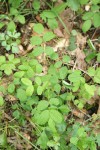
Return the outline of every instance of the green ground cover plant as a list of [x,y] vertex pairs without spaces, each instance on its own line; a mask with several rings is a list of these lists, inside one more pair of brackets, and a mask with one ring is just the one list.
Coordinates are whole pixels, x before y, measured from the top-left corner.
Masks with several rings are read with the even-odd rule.
[[[19,0],[15,1],[11,0],[6,1],[2,0],[0,2],[0,10],[4,10],[6,5],[8,9],[7,14],[2,13],[0,16],[0,38],[1,49],[0,60],[0,132],[0,149],[15,150],[17,149],[16,143],[11,143],[10,137],[15,137],[15,141],[20,141],[22,145],[21,149],[27,149],[48,150],[46,149],[55,150],[99,150],[100,146],[100,132],[99,134],[100,127],[98,123],[100,119],[99,108],[100,108],[99,103],[97,98],[93,104],[91,103],[96,92],[96,97],[100,97],[100,69],[99,65],[100,61],[100,53],[97,44],[100,43],[100,37],[96,39],[97,43],[95,44],[91,37],[91,30],[98,30],[100,26],[100,11],[99,13],[100,5],[100,0],[71,0],[73,1],[67,0],[55,6],[56,1],[52,0],[44,3],[38,0],[31,1],[27,0]],[[73,61],[73,55],[70,54],[77,49],[77,29],[84,35],[88,35],[86,47],[83,50],[86,56],[85,61],[87,65],[86,71],[80,68],[75,68],[75,63],[71,66],[71,61]],[[25,55],[21,55],[20,52],[19,45],[22,44],[22,33],[20,28],[25,25],[28,26],[27,19],[28,15],[31,21],[33,20],[31,35],[28,42],[34,48]],[[64,52],[63,54],[53,50],[53,41],[57,41],[59,38],[54,31],[55,29],[59,27],[58,21],[60,21],[63,27],[69,36],[69,43],[68,47],[63,48]],[[82,23],[76,28],[70,32],[59,15],[67,8],[72,10],[80,19]],[[34,18],[39,14],[43,22],[39,22]],[[94,108],[96,109],[91,116],[88,112]],[[84,8],[89,5],[89,11],[85,12]],[[48,44],[52,42],[51,46]],[[76,114],[73,112],[77,110]],[[4,24],[6,19],[6,25]]]

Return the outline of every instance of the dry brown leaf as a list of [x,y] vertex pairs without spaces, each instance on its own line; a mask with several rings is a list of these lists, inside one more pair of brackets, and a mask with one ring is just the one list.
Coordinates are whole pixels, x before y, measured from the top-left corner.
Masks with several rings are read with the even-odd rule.
[[67,40],[64,38],[59,41],[57,43],[53,48],[55,52],[59,49],[57,48],[63,48],[68,47],[69,43],[69,40]]

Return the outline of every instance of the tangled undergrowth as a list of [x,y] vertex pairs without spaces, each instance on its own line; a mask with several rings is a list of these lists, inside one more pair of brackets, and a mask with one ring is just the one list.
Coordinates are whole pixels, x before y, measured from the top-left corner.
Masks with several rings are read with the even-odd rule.
[[100,150],[100,92],[100,68],[99,66],[100,60],[100,0],[52,0],[48,1],[34,0],[19,0],[15,1],[11,0],[0,0],[0,149],[9,150],[51,150]]

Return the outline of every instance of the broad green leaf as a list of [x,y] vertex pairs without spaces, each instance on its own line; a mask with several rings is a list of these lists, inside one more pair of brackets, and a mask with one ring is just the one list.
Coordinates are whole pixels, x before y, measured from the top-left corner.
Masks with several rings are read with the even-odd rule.
[[41,64],[37,64],[36,67],[36,73],[41,73],[43,68],[42,69],[42,65]]
[[0,24],[0,29],[2,29],[2,27],[6,24],[2,22]]
[[68,55],[64,55],[63,58],[63,62],[68,63],[70,62],[70,57]]
[[34,25],[33,29],[36,33],[40,34],[44,32],[44,28],[42,24],[40,23],[38,23]]
[[37,11],[40,9],[40,1],[38,0],[34,0],[32,4],[33,8]]
[[15,117],[17,119],[21,118],[20,117],[20,112],[17,110],[16,109],[13,113],[13,117]]
[[68,5],[72,10],[77,11],[79,9],[80,5],[79,1],[77,0],[67,0]]
[[23,71],[19,71],[15,73],[14,72],[14,77],[18,78],[22,78],[24,76],[25,72]]
[[18,97],[21,102],[25,102],[27,100],[26,91],[22,89],[18,89],[17,92],[17,99]]
[[100,27],[100,13],[94,13],[93,20],[93,24],[95,28]]
[[99,64],[100,62],[100,53],[97,54],[97,60]]
[[62,61],[57,61],[54,65],[55,68],[60,68],[62,64]]
[[16,28],[16,26],[14,22],[12,21],[10,21],[7,25],[7,30],[13,32],[14,32],[14,31]]
[[55,105],[56,106],[60,104],[59,99],[55,98],[51,98],[49,101],[50,105]]
[[35,82],[39,85],[41,85],[41,78],[40,77],[36,77],[35,80]]
[[88,73],[90,76],[94,76],[95,74],[95,69],[93,67],[89,67],[88,69]]
[[100,85],[100,68],[97,68],[95,72],[94,78],[94,82],[99,83]]
[[21,24],[25,24],[25,19],[24,15],[18,15],[16,18],[16,20],[20,22]]
[[49,140],[44,130],[40,135],[40,136],[37,141],[37,145],[39,145],[41,149],[44,149],[42,150],[47,149],[47,143]]
[[41,102],[40,100],[37,106],[37,110],[41,111],[46,109],[48,107],[49,103],[45,100],[41,100]]
[[33,36],[30,40],[31,44],[34,45],[41,45],[42,43],[42,38],[38,36]]
[[78,139],[77,137],[71,137],[70,140],[71,143],[75,145],[77,145]]
[[51,40],[55,38],[55,34],[53,32],[49,31],[50,32],[46,32],[43,36],[43,41],[46,42]]
[[84,20],[88,20],[92,18],[94,14],[93,12],[85,12],[82,18]]
[[46,46],[45,51],[46,55],[50,56],[51,55],[55,52],[54,51],[52,47]]
[[68,77],[69,81],[72,82],[76,82],[80,81],[81,77],[81,71],[77,70],[73,71]]
[[96,137],[96,139],[99,147],[100,145],[100,133],[98,133]]
[[29,85],[26,90],[26,95],[28,96],[32,96],[32,95],[34,91],[34,87],[31,85]]
[[16,15],[18,14],[17,8],[16,10],[14,7],[10,7],[10,14],[15,16]]
[[79,1],[81,5],[87,4],[89,0],[81,0]]
[[92,3],[95,5],[100,4],[100,0],[92,0]]
[[59,73],[60,79],[62,79],[66,78],[67,74],[68,74],[68,70],[67,67],[61,67],[61,69],[59,69]]
[[38,86],[37,90],[37,94],[40,95],[42,94],[43,90],[42,86]]
[[94,85],[90,85],[86,84],[84,85],[87,92],[92,96],[94,96],[94,91],[95,93],[96,87]]
[[58,93],[60,93],[61,87],[61,85],[59,84],[55,84],[54,87],[54,91]]
[[5,56],[0,56],[0,65],[6,62],[6,60]]
[[19,48],[16,46],[12,46],[12,53],[18,53],[19,52]]
[[22,78],[21,80],[23,84],[28,86],[32,85],[32,81],[27,78]]
[[55,122],[51,119],[49,119],[48,124],[49,127],[53,133],[56,133],[57,131],[55,126]]
[[51,30],[52,29],[53,30],[57,28],[58,27],[58,23],[56,19],[54,18],[50,19],[49,18],[47,23]]
[[92,24],[91,20],[87,20],[83,23],[82,28],[83,32],[85,33],[90,29]]
[[45,20],[45,18],[50,18],[51,19],[56,17],[56,15],[50,10],[46,10],[42,12],[40,16],[43,17],[41,18]]
[[8,92],[11,93],[13,93],[15,90],[15,86],[12,82],[11,84],[9,84],[8,88]]
[[1,134],[0,137],[0,147],[5,148],[7,145],[7,136],[5,132]]
[[50,118],[56,123],[61,123],[63,119],[62,115],[59,111],[55,110],[51,109],[53,110],[50,110]]
[[41,113],[34,116],[35,118],[36,123],[39,125],[44,125],[48,122],[50,115],[49,114],[49,110],[45,110],[41,112]]
[[35,56],[38,56],[42,54],[44,52],[44,48],[40,46],[41,47],[38,47],[34,48],[33,52],[31,53]]
[[58,15],[59,14],[63,11],[64,11],[67,5],[67,3],[63,3],[65,2],[58,4],[58,5],[53,7],[51,10],[52,11],[56,14]]
[[0,96],[0,106],[3,106],[4,104],[4,100],[2,96]]
[[10,75],[12,74],[12,69],[10,68],[7,69],[6,70],[5,68],[4,73],[9,76]]

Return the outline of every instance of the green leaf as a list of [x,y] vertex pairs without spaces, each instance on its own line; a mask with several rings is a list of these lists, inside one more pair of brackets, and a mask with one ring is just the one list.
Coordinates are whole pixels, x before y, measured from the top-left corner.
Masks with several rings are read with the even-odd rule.
[[36,33],[40,34],[44,32],[44,28],[42,24],[40,23],[38,23],[34,25],[33,29]]
[[54,87],[54,91],[57,91],[55,92],[60,93],[61,87],[61,85],[59,84],[55,84]]
[[89,0],[81,0],[79,1],[81,5],[87,4]]
[[18,53],[19,52],[19,48],[16,46],[12,46],[12,53]]
[[26,91],[20,88],[20,89],[17,90],[17,99],[18,97],[20,101],[25,102],[27,100]]
[[19,71],[15,73],[14,72],[14,77],[18,78],[22,78],[24,76],[25,72],[23,71]]
[[31,44],[34,45],[41,45],[42,43],[42,38],[38,36],[33,36],[30,40]]
[[42,86],[38,86],[37,90],[37,94],[40,95],[42,94],[43,90]]
[[39,85],[41,85],[41,78],[40,77],[36,77],[35,80],[35,82]]
[[18,15],[16,18],[16,20],[22,24],[25,24],[25,19],[24,15]]
[[38,56],[42,54],[44,52],[44,48],[40,46],[41,47],[38,47],[34,48],[33,52],[31,53],[35,56]]
[[95,74],[95,69],[93,67],[89,67],[88,69],[88,73],[90,76],[94,76]]
[[5,56],[0,56],[0,65],[6,62],[6,60]]
[[49,10],[46,10],[42,12],[40,16],[43,17],[41,18],[45,20],[45,18],[49,18],[52,19],[56,17],[56,16],[53,12]]
[[98,146],[100,146],[100,134],[97,134],[96,138],[97,140]]
[[28,96],[32,96],[32,95],[34,91],[34,87],[31,85],[27,87],[26,92],[27,97]]
[[0,147],[4,148],[5,147],[7,146],[7,136],[5,132],[1,134],[0,137]]
[[91,21],[92,20],[87,20],[83,23],[82,28],[83,32],[85,33],[90,29],[92,24]]
[[71,137],[70,140],[71,143],[75,145],[77,145],[78,139],[77,137]]
[[97,68],[95,72],[94,78],[94,82],[99,83],[100,85],[100,68]]
[[77,0],[67,0],[68,5],[72,10],[77,11],[79,9],[80,5],[79,1]]
[[11,84],[9,84],[8,88],[8,92],[11,93],[13,93],[15,90],[15,86],[12,82]]
[[51,40],[55,38],[55,34],[52,32],[46,32],[43,36],[43,41],[46,42]]
[[53,48],[48,46],[46,46],[45,51],[46,55],[51,56],[54,52]]
[[54,65],[55,68],[60,68],[62,64],[62,61],[57,61]]
[[85,12],[82,18],[84,20],[88,20],[92,18],[94,14],[93,12]]
[[10,21],[7,25],[7,30],[8,30],[12,32],[14,32],[14,31],[16,28],[16,26],[14,22],[12,21]]
[[61,123],[63,119],[63,118],[60,112],[56,110],[50,110],[50,118],[56,123]]
[[55,98],[51,98],[49,101],[50,105],[55,105],[56,106],[60,104],[59,99]]
[[49,119],[48,124],[49,127],[53,133],[56,133],[57,131],[55,126],[55,122],[51,119]]
[[41,73],[43,68],[42,69],[42,65],[41,64],[37,64],[36,67],[36,73]]
[[2,22],[0,24],[0,29],[2,29],[2,27],[6,24]]
[[94,13],[93,20],[93,24],[95,28],[100,27],[100,13]]
[[48,22],[47,23],[49,27],[53,30],[57,28],[58,27],[58,23],[56,19],[54,18],[52,19],[48,19]]
[[4,100],[2,96],[0,96],[0,107],[4,105]]
[[67,67],[62,67],[62,69],[61,67],[59,71],[60,79],[62,79],[66,78],[66,77],[68,73],[68,71]]
[[81,77],[80,73],[81,75],[81,71],[77,70],[75,70],[75,71],[71,73],[68,77],[69,81],[72,82],[76,82],[80,81]]
[[23,84],[28,86],[32,85],[32,81],[27,78],[22,78],[21,80]]
[[45,110],[40,113],[42,114],[38,114],[34,116],[35,118],[36,123],[39,125],[44,125],[48,122],[49,118],[49,110]]
[[100,53],[97,54],[97,60],[99,64],[100,62]]
[[45,100],[41,100],[38,104],[37,106],[37,110],[40,111],[44,110],[48,107],[49,103]]
[[63,11],[64,11],[67,5],[67,3],[63,3],[65,2],[61,3],[56,6],[55,6],[50,10],[57,14],[59,14]]
[[5,68],[4,73],[9,76],[10,75],[12,74],[12,69],[10,68],[7,69],[6,70]]
[[70,57],[68,55],[64,55],[63,58],[63,62],[68,63],[70,62]]
[[[41,149],[44,149],[42,150],[47,149],[47,143],[49,140],[45,132],[43,131],[37,141],[37,145],[39,145]],[[45,139],[45,140],[44,141],[44,139]]]
[[92,96],[94,96],[94,91],[95,93],[96,87],[94,85],[90,85],[86,84],[84,85],[87,92]]
[[13,117],[15,117],[17,119],[21,118],[20,117],[20,112],[17,110],[16,109],[13,113]]
[[100,4],[100,0],[92,0],[92,3],[95,5]]
[[40,9],[40,1],[38,0],[34,0],[32,4],[33,8],[37,11]]

